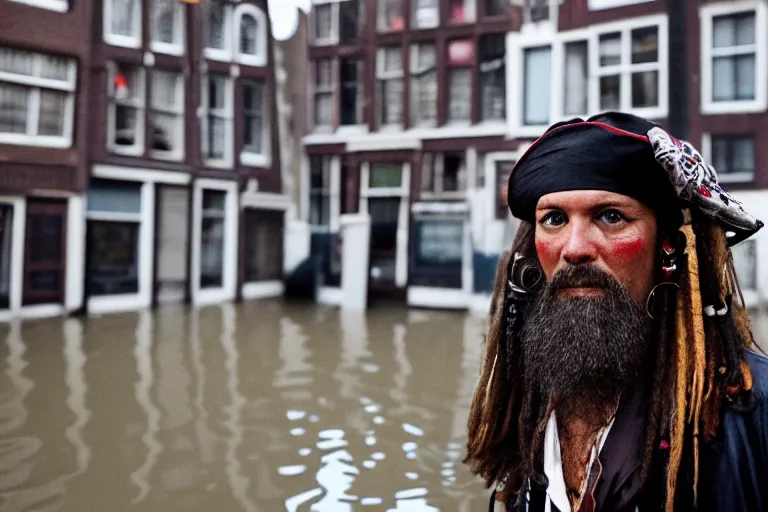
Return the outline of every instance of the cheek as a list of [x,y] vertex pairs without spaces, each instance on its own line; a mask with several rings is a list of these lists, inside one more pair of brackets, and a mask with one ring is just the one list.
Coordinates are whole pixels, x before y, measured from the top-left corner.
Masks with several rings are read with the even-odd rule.
[[635,237],[633,238],[620,240],[609,243],[609,249],[613,256],[625,261],[634,260],[646,253],[648,249],[646,239],[643,237]]
[[536,239],[535,246],[539,261],[545,274],[549,279],[559,259],[558,251],[552,242]]

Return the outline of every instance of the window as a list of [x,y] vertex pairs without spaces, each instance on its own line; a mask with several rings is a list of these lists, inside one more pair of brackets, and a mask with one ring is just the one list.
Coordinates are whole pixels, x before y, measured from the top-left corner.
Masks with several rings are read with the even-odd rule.
[[237,45],[236,49],[237,57],[237,61],[243,64],[254,66],[265,66],[267,63],[267,37],[266,32],[267,22],[265,14],[260,9],[253,5],[243,3],[236,8],[234,18],[237,31]]
[[209,0],[204,3],[204,25],[203,30],[205,53],[206,58],[221,60],[228,60],[231,56],[231,39],[232,8],[223,0]]
[[404,29],[403,8],[403,0],[378,0],[378,18],[377,25],[379,31],[398,31]]
[[368,188],[401,188],[402,184],[402,164],[398,163],[388,164],[380,164],[371,164],[369,174],[369,183]]
[[340,81],[341,85],[340,98],[340,109],[341,125],[361,125],[364,123],[363,118],[364,98],[363,91],[363,83],[364,77],[362,60],[342,59],[340,65]]
[[452,24],[470,23],[475,21],[475,5],[476,0],[449,0],[449,22]]
[[144,153],[144,122],[145,100],[145,73],[142,68],[120,63],[110,63],[109,98],[109,149],[116,153],[135,155],[140,155]]
[[736,245],[731,249],[734,266],[740,286],[745,291],[753,291],[757,290],[757,245],[755,240],[746,240]]
[[523,125],[544,125],[549,124],[550,114],[550,98],[549,94],[550,88],[551,64],[551,46],[528,48],[524,50],[524,62]]
[[442,153],[424,153],[422,160],[422,175],[421,186],[422,196],[451,194],[452,193],[463,193],[466,189],[466,180],[467,174],[465,156],[464,152],[446,152]]
[[494,34],[485,36],[480,41],[480,66],[481,110],[482,120],[504,120],[506,116],[506,74],[505,61],[506,49],[505,34]]
[[[599,36],[599,102],[600,110],[621,110],[654,108],[660,106],[659,53],[659,30],[657,26],[649,26],[621,32],[604,33]],[[625,53],[622,50],[624,44],[630,44],[629,52]],[[630,58],[627,62],[625,55]]]
[[245,282],[252,282],[281,280],[283,276],[283,225],[284,213],[280,211],[274,211],[250,209],[245,209],[246,252],[245,257]]
[[95,179],[90,182],[87,197],[88,219],[88,291],[91,296],[134,294],[139,292],[139,235],[141,219],[141,183]]
[[588,45],[587,41],[577,41],[565,43],[565,55],[563,111],[565,115],[572,116],[586,116],[588,111]]
[[403,93],[404,89],[402,52],[400,47],[381,48],[378,53],[377,72],[377,119],[379,126],[388,125],[398,125],[402,123],[403,108]]
[[315,36],[315,43],[332,42],[334,38],[334,11],[337,11],[338,7],[338,3],[317,4],[313,6]]
[[153,51],[178,55],[183,53],[183,43],[184,11],[182,3],[174,1],[162,0],[152,0],[151,5],[151,17],[150,21],[151,33],[151,46]]
[[711,135],[711,162],[717,173],[720,182],[747,182],[754,180],[755,170],[755,161],[756,155],[755,140],[752,135]]
[[0,142],[5,143],[41,146],[64,147],[71,147],[74,115],[74,96],[76,80],[76,66],[74,60],[59,57],[0,47]]
[[314,4],[312,8],[313,33],[313,44],[318,45],[333,45],[337,44],[348,45],[358,44],[364,15],[363,11],[365,2],[361,0],[328,0],[324,4]]
[[410,284],[417,286],[426,286],[456,288],[461,288],[462,263],[464,248],[464,218],[453,216],[420,215],[414,218],[413,233],[413,244],[410,273]]
[[720,16],[713,18],[713,38],[712,43],[713,73],[712,93],[713,101],[755,100],[755,79],[756,53],[755,12],[745,12],[732,15]]
[[141,0],[104,0],[104,39],[108,44],[136,48],[141,47]]
[[548,0],[524,0],[524,9],[523,14],[525,23],[534,23],[548,20],[550,16],[549,10],[550,6]]
[[343,45],[350,45],[359,43],[360,39],[360,35],[364,18],[364,14],[365,0],[346,0],[339,3],[339,13],[340,43]]
[[200,289],[223,287],[224,241],[225,219],[226,192],[217,190],[202,190],[202,213],[200,259]]
[[411,27],[417,29],[424,29],[437,27],[439,24],[439,5],[438,0],[412,0],[412,6]]
[[266,87],[264,82],[250,81],[243,81],[242,89],[243,97],[243,147],[241,157],[242,162],[251,165],[261,165],[265,167],[268,163],[267,158],[270,139],[268,125],[266,121],[267,115]]
[[485,9],[485,16],[499,16],[505,13],[507,6],[510,5],[509,0],[483,0]]
[[309,223],[311,226],[324,227],[328,227],[330,219],[330,201],[331,179],[331,158],[327,156],[312,155],[310,158],[310,186],[309,209]]
[[202,98],[205,115],[203,121],[203,138],[202,143],[203,155],[209,165],[227,166],[231,165],[232,155],[233,110],[232,89],[232,82],[227,76],[211,74],[204,81],[203,94]]
[[448,53],[448,78],[449,82],[448,99],[448,122],[469,122],[471,118],[472,96],[472,67],[475,58],[474,51],[474,42],[470,39],[449,41],[447,49]]
[[333,102],[334,98],[333,61],[329,59],[315,61],[314,70],[314,127],[333,125]]
[[500,161],[496,163],[496,210],[496,219],[508,219],[507,189],[509,177],[514,166],[515,162],[513,161]]
[[420,44],[411,46],[411,113],[411,124],[415,126],[432,126],[436,124],[437,118],[437,106],[438,90],[436,64],[436,49],[434,44]]
[[151,74],[151,104],[150,125],[152,130],[151,139],[151,147],[154,157],[173,159],[182,159],[184,154],[185,127],[184,118],[184,78],[181,74],[164,71],[154,70]]

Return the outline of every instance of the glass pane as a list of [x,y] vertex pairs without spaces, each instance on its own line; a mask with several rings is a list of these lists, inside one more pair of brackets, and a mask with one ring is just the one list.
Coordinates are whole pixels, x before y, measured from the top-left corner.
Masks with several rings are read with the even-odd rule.
[[733,140],[733,168],[734,172],[746,173],[750,173],[754,174],[755,170],[755,144],[754,137],[738,137]]
[[732,172],[728,164],[729,144],[729,139],[725,137],[712,136],[711,140],[712,150],[712,165],[718,174],[725,174]]
[[450,71],[448,121],[469,121],[471,116],[472,93],[471,80],[473,71],[469,68],[452,68]]
[[756,24],[755,21],[755,15],[753,11],[752,13],[742,13],[736,17],[736,45],[754,44],[756,42],[755,33]]
[[621,80],[619,75],[615,75],[611,76],[605,76],[600,78],[600,108],[604,110],[616,110],[620,109],[620,84]]
[[402,52],[400,47],[391,47],[382,49],[383,55],[383,71],[387,72],[390,71],[402,71],[403,68],[402,63]]
[[317,60],[315,68],[316,78],[315,82],[317,86],[324,86],[333,87],[333,75],[332,60]]
[[347,0],[339,3],[340,19],[340,43],[346,45],[355,44],[359,41],[359,37],[361,28],[362,20],[364,20],[364,12],[365,0]]
[[226,8],[224,4],[221,0],[206,0],[205,5],[206,14],[204,31],[205,39],[205,46],[209,48],[218,49],[224,49],[227,47],[226,42]]
[[378,26],[380,30],[402,30],[404,27],[402,0],[379,0],[378,7]]
[[329,224],[330,212],[329,208],[330,204],[329,197],[322,194],[312,194],[310,197],[310,224],[317,226],[326,226]]
[[332,9],[334,4],[327,3],[329,4],[321,4],[313,6],[315,21],[315,38],[318,40],[325,40],[331,38],[332,24]]
[[142,74],[140,68],[130,65],[116,63],[111,85],[111,94],[114,99],[127,102],[130,101],[138,101],[142,98],[143,94]]
[[137,214],[141,212],[141,184],[130,182],[125,182],[110,180],[94,180],[89,186],[87,194],[88,212],[95,212],[126,213],[135,213]]
[[40,59],[40,70],[39,74],[42,78],[65,81],[68,81],[71,60],[69,59],[54,56],[38,54],[38,58]]
[[20,133],[22,134],[27,132],[27,119],[29,104],[28,106],[30,89],[24,86],[15,85],[7,83],[0,83],[0,132],[5,133]]
[[463,221],[456,221],[446,220],[444,221],[421,221],[417,223],[418,235],[417,258],[421,264],[427,263],[442,265],[449,263],[461,263],[463,254],[463,242],[464,226]]
[[736,99],[736,91],[735,74],[736,63],[734,57],[718,57],[713,60],[713,73],[712,77],[713,83],[713,99],[716,101],[724,101]]
[[713,19],[713,47],[718,48],[734,46],[736,38],[735,33],[735,18],[732,16],[719,16],[714,18]]
[[223,283],[224,227],[224,220],[220,218],[206,218],[202,218],[201,235],[200,262],[200,288],[221,287]]
[[403,92],[404,88],[402,79],[391,79],[380,81],[381,85],[382,93],[380,97],[383,98],[383,112],[382,119],[384,124],[398,124],[402,122],[403,106]]
[[396,237],[399,215],[401,198],[368,198],[368,211],[371,217],[372,231],[372,238],[373,248],[382,250],[395,249],[397,244]]
[[241,20],[240,33],[240,53],[250,55],[256,55],[258,52],[258,24],[255,18],[250,15],[244,15]]
[[371,164],[370,171],[369,188],[393,187],[397,188],[401,187],[402,164],[396,163],[398,164]]
[[116,35],[129,36],[133,36],[137,35],[138,23],[137,25],[138,18],[137,14],[139,5],[138,4],[139,0],[109,0],[111,3],[112,13],[111,26],[111,33]]
[[541,125],[549,123],[550,96],[551,52],[551,47],[526,49],[524,56],[525,75],[524,82],[524,106],[523,125]]
[[151,128],[152,132],[151,141],[153,150],[162,151],[174,151],[182,149],[184,128],[182,115],[169,114],[158,112],[153,112],[151,122]]
[[333,122],[333,94],[330,93],[315,94],[315,125],[321,126],[324,125],[331,125]]
[[151,102],[153,107],[167,109],[174,109],[182,106],[182,100],[179,96],[178,91],[179,87],[177,85],[180,77],[175,73],[160,71],[152,71],[151,77],[152,97]]
[[211,109],[226,109],[226,104],[228,80],[226,77],[215,75],[210,75],[208,83],[208,107]]
[[139,224],[130,222],[88,221],[90,247],[89,254],[88,288],[91,295],[109,295],[130,294],[138,292],[138,244]]
[[466,171],[465,156],[463,152],[448,152],[443,155],[443,167],[442,190],[446,192],[464,191],[466,187]]
[[64,124],[67,94],[62,92],[49,90],[40,90],[40,110],[38,134],[46,136],[64,136]]
[[245,276],[246,282],[252,282],[281,279],[282,275],[283,220],[284,214],[280,212],[246,209],[245,214],[246,249],[245,254],[246,263]]
[[434,166],[436,158],[436,155],[432,153],[423,153],[422,160],[422,168],[420,189],[423,191],[434,192]]
[[152,5],[151,21],[152,31],[152,40],[169,44],[178,42],[176,27],[176,15],[178,11],[178,2],[167,0],[153,0]]
[[202,198],[203,212],[203,217],[219,217],[223,215],[226,201],[226,192],[215,190],[203,190]]
[[755,84],[756,80],[755,73],[755,54],[750,55],[740,55],[735,58],[736,70],[736,95],[738,100],[750,100],[755,99]]
[[249,153],[262,154],[264,151],[264,140],[263,123],[260,115],[245,114],[244,123],[244,151]]
[[208,117],[208,144],[206,157],[212,159],[224,159],[226,155],[226,144],[228,120],[210,115]]
[[136,141],[136,133],[137,111],[135,108],[120,105],[115,106],[115,135],[114,144],[124,146],[133,146]]
[[580,41],[565,44],[565,72],[564,111],[566,115],[581,115],[586,114],[587,110],[588,92],[588,47],[586,41]]
[[0,48],[0,71],[16,74],[31,76],[33,75],[35,54],[26,51],[8,48]]
[[449,23],[454,24],[469,23],[475,21],[475,2],[478,0],[449,0]]
[[755,290],[757,285],[756,250],[756,242],[753,240],[748,240],[734,246],[731,250],[733,257],[733,262],[740,285],[743,290]]
[[435,70],[412,75],[411,80],[412,90],[411,95],[412,109],[411,116],[415,123],[435,121],[437,116],[437,99],[438,95],[437,88],[437,75]]
[[362,109],[360,103],[362,95],[362,61],[343,59],[340,66],[341,98],[341,103],[340,108],[342,125],[351,125],[362,124]]
[[415,28],[432,28],[439,25],[439,6],[437,0],[412,0],[412,26]]
[[647,71],[649,72],[635,73],[632,74],[632,108],[653,107],[658,105],[658,71]]
[[632,31],[632,63],[645,63],[658,61],[658,27],[645,27],[647,28],[636,29]]
[[611,33],[607,34],[601,35],[599,39],[599,52],[600,66],[606,66],[619,65],[621,62],[621,33]]
[[507,0],[485,0],[485,12],[486,16],[495,16],[503,14],[506,7],[509,5]]

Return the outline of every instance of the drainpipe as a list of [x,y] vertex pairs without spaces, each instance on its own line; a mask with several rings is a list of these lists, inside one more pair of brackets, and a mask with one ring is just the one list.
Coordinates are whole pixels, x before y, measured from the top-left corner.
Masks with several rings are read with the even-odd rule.
[[686,139],[688,135],[688,112],[690,100],[690,67],[687,55],[688,35],[686,14],[686,0],[668,0],[668,85],[667,83],[669,106],[668,129],[677,138]]

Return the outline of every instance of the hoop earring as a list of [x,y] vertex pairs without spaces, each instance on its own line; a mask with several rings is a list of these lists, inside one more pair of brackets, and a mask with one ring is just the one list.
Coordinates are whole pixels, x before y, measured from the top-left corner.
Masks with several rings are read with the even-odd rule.
[[655,294],[658,288],[663,287],[661,286],[669,285],[673,286],[679,290],[679,286],[677,283],[666,281],[660,283],[653,287],[648,296],[646,303],[646,312],[652,320],[656,320],[654,316],[651,313],[651,303],[655,298]]

